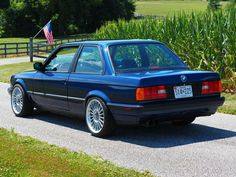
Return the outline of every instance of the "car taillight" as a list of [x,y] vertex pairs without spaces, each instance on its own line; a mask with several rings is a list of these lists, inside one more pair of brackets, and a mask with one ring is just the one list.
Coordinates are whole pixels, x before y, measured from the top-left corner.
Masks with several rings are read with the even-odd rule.
[[158,99],[162,99],[167,98],[166,86],[154,86],[154,87],[138,88],[136,90],[136,100],[138,101],[153,100]]
[[216,81],[210,81],[202,82],[202,94],[206,94],[221,93],[222,91],[222,84],[220,80]]

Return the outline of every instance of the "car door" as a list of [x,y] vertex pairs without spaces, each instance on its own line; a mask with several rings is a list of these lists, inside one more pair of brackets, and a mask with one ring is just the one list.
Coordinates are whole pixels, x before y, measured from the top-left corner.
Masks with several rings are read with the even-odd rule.
[[74,59],[78,49],[78,46],[66,46],[68,47],[63,47],[57,50],[45,63],[45,70],[46,71],[37,73],[37,77],[39,81],[42,79],[41,83],[43,88],[43,93],[39,92],[35,94],[41,94],[41,98],[43,95],[43,99],[40,99],[40,104],[44,107],[51,109],[56,109],[61,110],[63,111],[68,110],[67,93],[67,83],[70,72],[70,70],[73,64]]
[[104,63],[99,46],[93,45],[84,45],[81,50],[78,60],[76,64],[73,72],[71,72],[68,82],[68,97],[69,107],[71,112],[82,116],[84,112],[83,107],[86,95],[87,95],[89,91],[99,89],[98,87],[103,76],[104,70]]

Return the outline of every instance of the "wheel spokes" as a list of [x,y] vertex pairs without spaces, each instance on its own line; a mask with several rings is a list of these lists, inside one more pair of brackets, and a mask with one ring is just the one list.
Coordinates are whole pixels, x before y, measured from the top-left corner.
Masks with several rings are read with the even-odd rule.
[[104,111],[103,107],[99,101],[95,99],[93,99],[88,103],[86,113],[86,117],[87,123],[90,129],[93,133],[99,133],[102,129],[104,125]]
[[23,94],[21,90],[19,90],[21,89],[17,87],[13,89],[12,96],[12,101],[11,99],[13,111],[17,114],[18,114],[22,111],[23,107]]

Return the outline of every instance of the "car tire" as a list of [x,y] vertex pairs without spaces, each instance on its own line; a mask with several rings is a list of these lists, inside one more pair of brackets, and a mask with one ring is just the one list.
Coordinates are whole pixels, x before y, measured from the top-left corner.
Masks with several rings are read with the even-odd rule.
[[186,118],[182,120],[178,120],[172,121],[173,124],[179,126],[185,126],[190,124],[195,121],[196,118],[194,117],[189,117],[191,118]]
[[25,91],[22,87],[21,85],[17,84],[15,85],[14,86],[11,95],[11,107],[14,113],[17,117],[21,117],[31,115],[33,111],[33,107],[32,103],[29,99],[28,96]]
[[104,137],[110,135],[115,131],[116,125],[114,120],[109,110],[104,102],[104,101],[99,98],[95,97],[91,97],[93,98],[88,99],[86,106],[86,123],[89,130],[93,136],[100,137]]

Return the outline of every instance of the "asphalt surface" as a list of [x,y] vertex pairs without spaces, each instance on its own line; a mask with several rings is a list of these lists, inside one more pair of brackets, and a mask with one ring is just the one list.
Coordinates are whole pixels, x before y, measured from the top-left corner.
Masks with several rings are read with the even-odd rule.
[[[0,58],[0,67],[1,65],[14,64],[19,63],[28,62],[30,61],[29,56],[26,56],[22,57],[8,58]],[[39,61],[39,60],[43,60],[42,58],[38,58],[34,57],[34,60]]]
[[202,117],[197,119],[191,126],[185,127],[176,127],[170,124],[163,124],[153,128],[135,127],[119,127],[116,134],[108,139],[101,139],[90,136],[88,131],[84,122],[69,117],[46,113],[42,114],[36,114],[27,118],[18,118],[14,116],[10,108],[10,98],[7,93],[8,84],[0,84],[0,126],[9,129],[13,128],[17,133],[30,136],[49,143],[68,148],[74,151],[83,151],[95,155],[99,155],[121,166],[132,168],[142,171],[148,170],[157,176],[168,177],[204,177],[236,177],[236,116],[221,114],[216,114],[210,117]]

